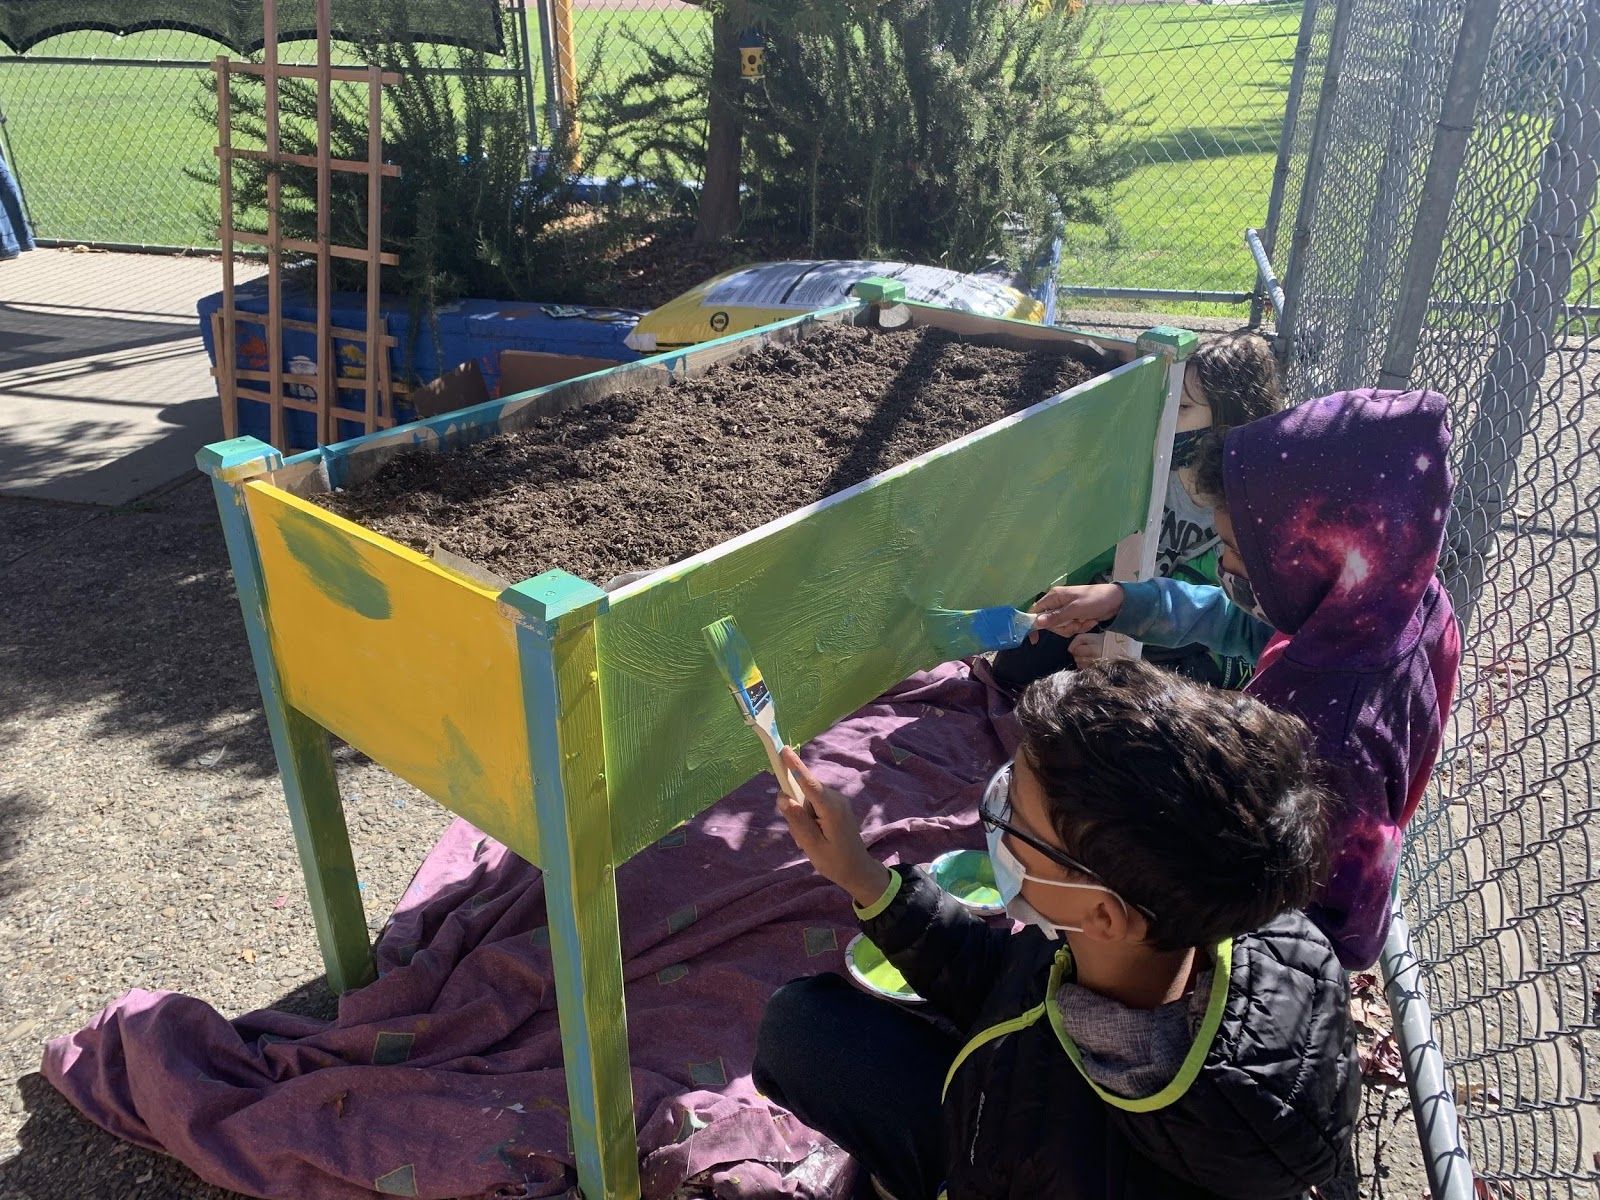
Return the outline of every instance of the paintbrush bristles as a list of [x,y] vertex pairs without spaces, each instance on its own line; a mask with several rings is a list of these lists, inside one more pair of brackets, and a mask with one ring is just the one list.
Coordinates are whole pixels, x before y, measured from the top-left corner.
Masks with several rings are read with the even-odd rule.
[[771,695],[754,660],[753,652],[732,617],[725,617],[703,628],[703,634],[717,667],[733,696],[743,718],[751,726],[767,755],[771,769],[782,791],[792,799],[801,799],[801,792],[780,757],[784,742],[778,727],[776,709]]
[[719,671],[731,688],[748,687],[749,683],[760,679],[760,672],[755,668],[753,652],[734,619],[725,617],[704,627],[702,632]]
[[720,668],[724,663],[746,660],[750,657],[748,645],[733,618],[724,617],[704,627],[702,633]]
[[924,612],[924,632],[929,639],[947,658],[963,658],[974,654],[1013,648],[1022,642],[1034,628],[1034,616],[1003,605],[974,610],[929,609]]

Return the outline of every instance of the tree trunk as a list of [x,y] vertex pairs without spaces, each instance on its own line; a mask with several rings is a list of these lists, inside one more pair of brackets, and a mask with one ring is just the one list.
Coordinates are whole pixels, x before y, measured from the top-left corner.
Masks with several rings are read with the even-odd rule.
[[717,242],[733,235],[740,221],[740,171],[742,152],[742,109],[739,101],[743,85],[740,67],[739,36],[746,24],[747,12],[744,0],[729,0],[713,14],[712,31],[713,60],[708,111],[708,130],[705,169],[694,241],[704,244]]

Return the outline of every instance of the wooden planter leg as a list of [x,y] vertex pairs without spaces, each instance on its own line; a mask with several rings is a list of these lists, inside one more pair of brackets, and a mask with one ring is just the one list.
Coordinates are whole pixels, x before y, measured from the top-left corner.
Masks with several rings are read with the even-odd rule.
[[287,704],[268,635],[261,570],[245,504],[244,482],[279,465],[282,459],[272,447],[250,436],[209,445],[196,456],[199,467],[211,476],[271,737],[282,780],[315,925],[330,986],[339,993],[370,983],[376,973],[326,729]]
[[[1156,575],[1156,560],[1165,505],[1165,491],[1187,360],[1199,346],[1199,338],[1194,332],[1163,326],[1149,329],[1137,339],[1140,355],[1159,355],[1165,357],[1169,364],[1166,400],[1158,426],[1153,453],[1151,485],[1147,515],[1143,527],[1117,544],[1112,578],[1121,581],[1143,581]],[[1142,644],[1124,634],[1106,633],[1103,652],[1108,656],[1136,658],[1142,656]]]
[[581,1190],[588,1200],[633,1200],[640,1194],[607,785],[597,669],[595,623],[607,604],[603,590],[562,571],[551,571],[506,589],[499,599],[515,611],[539,836],[539,864],[544,872],[571,1131]]

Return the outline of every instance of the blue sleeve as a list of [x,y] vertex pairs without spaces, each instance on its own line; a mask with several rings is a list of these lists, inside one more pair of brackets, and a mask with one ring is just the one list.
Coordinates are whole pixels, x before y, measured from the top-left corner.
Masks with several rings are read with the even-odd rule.
[[1274,632],[1273,628],[1232,604],[1220,587],[1187,583],[1168,578],[1160,578],[1147,581],[1121,584],[1125,599],[1119,612],[1106,628],[1153,645],[1171,647],[1200,643],[1221,656],[1256,659]]

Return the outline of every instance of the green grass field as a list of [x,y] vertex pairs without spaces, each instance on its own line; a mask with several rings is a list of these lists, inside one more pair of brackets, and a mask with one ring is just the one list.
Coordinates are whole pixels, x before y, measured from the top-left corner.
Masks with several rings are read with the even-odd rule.
[[[1242,290],[1250,286],[1254,271],[1241,240],[1244,227],[1264,221],[1299,9],[1294,3],[1244,8],[1162,4],[1100,7],[1092,16],[1101,76],[1114,107],[1127,114],[1122,134],[1139,167],[1120,190],[1112,229],[1071,229],[1061,282],[1099,286]],[[210,245],[209,188],[186,179],[182,169],[208,164],[215,135],[195,114],[195,94],[210,81],[210,71],[34,63],[0,56],[0,110],[40,236],[83,241],[188,245]],[[120,37],[97,33],[67,34],[36,47],[32,55],[115,57],[124,59],[209,60],[218,48],[202,38],[167,30]],[[611,54],[628,54],[624,29],[646,39],[669,24],[688,35],[702,18],[697,12],[579,10],[576,27],[580,60],[603,30]]]

